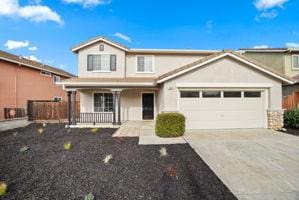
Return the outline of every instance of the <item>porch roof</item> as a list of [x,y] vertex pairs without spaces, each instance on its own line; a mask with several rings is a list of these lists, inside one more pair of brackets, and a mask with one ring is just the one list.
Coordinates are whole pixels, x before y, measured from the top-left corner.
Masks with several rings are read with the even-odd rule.
[[74,78],[66,79],[57,84],[63,85],[65,87],[73,87],[71,88],[78,87],[92,87],[96,86],[103,87],[154,87],[156,86],[155,77],[151,78],[139,77],[128,77],[126,78]]

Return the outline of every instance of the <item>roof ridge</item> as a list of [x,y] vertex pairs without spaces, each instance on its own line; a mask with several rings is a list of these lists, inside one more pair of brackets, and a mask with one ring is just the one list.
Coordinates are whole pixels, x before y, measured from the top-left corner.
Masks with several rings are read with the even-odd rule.
[[28,67],[32,67],[39,68],[39,69],[52,72],[52,73],[62,75],[68,77],[74,77],[76,76],[64,70],[39,62],[31,60],[23,56],[17,55],[1,50],[0,51],[0,59],[6,60],[10,62],[17,62]]

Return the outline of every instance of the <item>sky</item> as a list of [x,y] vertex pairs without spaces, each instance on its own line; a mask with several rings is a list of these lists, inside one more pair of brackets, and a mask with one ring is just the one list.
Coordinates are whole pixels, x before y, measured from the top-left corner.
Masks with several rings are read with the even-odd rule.
[[131,48],[202,49],[227,49],[277,47],[299,47],[299,0],[232,0],[228,1],[218,0],[188,0],[184,1],[166,0],[153,0],[149,1],[133,0],[0,0],[0,49],[14,54],[19,55],[77,74],[77,56],[70,51],[72,46],[96,36],[104,36]]

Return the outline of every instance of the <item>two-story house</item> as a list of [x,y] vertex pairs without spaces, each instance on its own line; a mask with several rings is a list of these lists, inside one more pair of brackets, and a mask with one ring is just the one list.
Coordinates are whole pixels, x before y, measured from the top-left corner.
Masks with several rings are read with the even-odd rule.
[[[93,125],[109,123],[118,124],[130,120],[154,120],[158,113],[167,112],[180,112],[186,116],[186,129],[211,129],[234,128],[276,128],[282,126],[282,109],[281,105],[282,97],[282,84],[292,84],[293,80],[285,76],[238,53],[232,51],[157,49],[132,49],[103,37],[97,37],[73,47],[72,51],[78,55],[78,63],[79,71],[78,78],[67,79],[60,83],[69,94],[70,110],[70,123],[72,127],[87,125]],[[81,113],[77,118],[74,114],[74,95],[76,91],[80,92]]]
[[262,63],[285,75],[293,78],[296,83],[294,84],[288,84],[283,86],[283,96],[286,96],[291,94],[294,92],[299,92],[299,48],[262,48],[258,49],[250,48],[244,48],[239,50],[246,56],[254,59],[261,63]]
[[64,101],[67,99],[66,92],[60,86],[56,85],[56,83],[68,78],[75,77],[72,74],[60,69],[54,67],[30,60],[21,56],[11,54],[7,52],[0,51],[0,120],[4,119],[6,115],[5,112],[8,108],[17,108],[21,110],[26,110],[28,100],[49,100]]

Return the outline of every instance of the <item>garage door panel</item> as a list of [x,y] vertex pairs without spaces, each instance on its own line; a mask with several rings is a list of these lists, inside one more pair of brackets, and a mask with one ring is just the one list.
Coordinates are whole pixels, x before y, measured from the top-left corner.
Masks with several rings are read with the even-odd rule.
[[180,107],[180,112],[184,114],[186,118],[186,129],[211,129],[234,128],[260,128],[264,127],[265,116],[266,114],[263,98],[225,98],[181,98],[179,103]]

